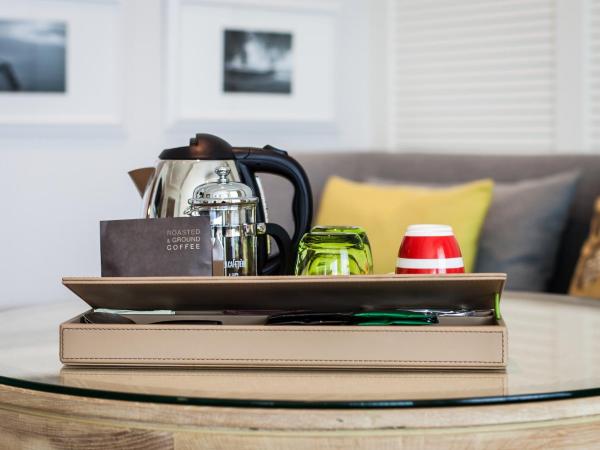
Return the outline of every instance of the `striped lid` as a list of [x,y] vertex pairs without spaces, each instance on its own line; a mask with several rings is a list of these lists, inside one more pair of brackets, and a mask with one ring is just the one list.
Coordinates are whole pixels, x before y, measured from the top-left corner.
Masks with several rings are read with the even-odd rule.
[[411,236],[415,237],[422,236],[452,236],[454,235],[452,227],[448,225],[434,224],[415,224],[408,226],[406,231],[405,236]]

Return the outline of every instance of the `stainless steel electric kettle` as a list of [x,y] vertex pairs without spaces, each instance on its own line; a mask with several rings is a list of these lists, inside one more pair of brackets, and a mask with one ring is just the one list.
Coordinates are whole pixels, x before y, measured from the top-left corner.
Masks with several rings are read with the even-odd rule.
[[[268,222],[267,208],[268,202],[265,196],[257,173],[269,173],[281,176],[289,180],[294,188],[292,211],[295,225],[290,252],[293,258],[299,241],[304,233],[309,230],[312,219],[312,195],[309,180],[301,165],[284,151],[268,145],[262,148],[246,147],[233,147],[226,141],[216,136],[208,134],[197,134],[190,142],[189,146],[166,149],[159,154],[159,162],[155,168],[145,168],[133,170],[129,174],[143,198],[143,217],[149,218],[172,217],[184,217],[188,204],[188,199],[192,197],[195,188],[201,184],[218,180],[215,171],[218,167],[226,166],[231,170],[229,179],[248,185],[260,200],[261,207],[257,211],[257,222]],[[260,274],[270,274],[280,271],[275,260],[267,261],[268,253],[268,240],[263,235],[258,244],[258,266]]]

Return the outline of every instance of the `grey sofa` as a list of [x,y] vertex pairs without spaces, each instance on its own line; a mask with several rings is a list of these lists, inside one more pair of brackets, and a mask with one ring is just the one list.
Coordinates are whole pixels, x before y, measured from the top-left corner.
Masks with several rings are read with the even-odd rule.
[[[457,183],[488,177],[500,182],[511,182],[546,176],[572,170],[579,170],[581,175],[557,256],[555,271],[547,288],[550,292],[565,293],[568,289],[581,247],[588,233],[594,201],[600,194],[600,155],[575,154],[571,155],[485,155],[386,153],[291,153],[303,165],[311,181],[316,212],[324,185],[329,176],[336,175],[358,181],[380,178],[412,183]],[[288,230],[292,228],[291,209],[292,188],[286,181],[277,177],[264,175],[262,180],[269,204],[269,220],[285,226]]]

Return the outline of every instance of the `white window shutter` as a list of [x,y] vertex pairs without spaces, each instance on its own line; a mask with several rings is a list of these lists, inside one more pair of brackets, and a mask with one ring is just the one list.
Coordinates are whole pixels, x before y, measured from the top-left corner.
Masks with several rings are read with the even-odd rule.
[[587,143],[590,149],[594,151],[600,151],[600,0],[589,0],[587,31],[586,36],[588,41],[587,50],[587,93],[586,97],[587,101],[587,116],[586,125]]
[[[555,2],[551,0],[389,0],[388,47],[390,57],[388,79],[388,145],[394,150],[545,151],[553,148],[555,137],[556,50]],[[600,58],[600,36],[597,54]]]

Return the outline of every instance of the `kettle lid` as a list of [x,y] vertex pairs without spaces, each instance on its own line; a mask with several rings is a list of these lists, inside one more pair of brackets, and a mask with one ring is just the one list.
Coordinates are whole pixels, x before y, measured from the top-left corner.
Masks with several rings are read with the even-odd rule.
[[214,135],[204,133],[200,133],[190,139],[190,145],[186,147],[178,147],[163,150],[159,155],[159,159],[164,160],[229,160],[234,158],[232,146],[226,141]]
[[194,189],[193,196],[187,201],[190,205],[195,206],[223,204],[257,203],[258,199],[253,193],[250,187],[242,183],[233,181],[229,181],[228,177],[231,171],[230,167],[224,166],[220,166],[214,171],[219,177],[218,182],[210,182],[199,185]]

